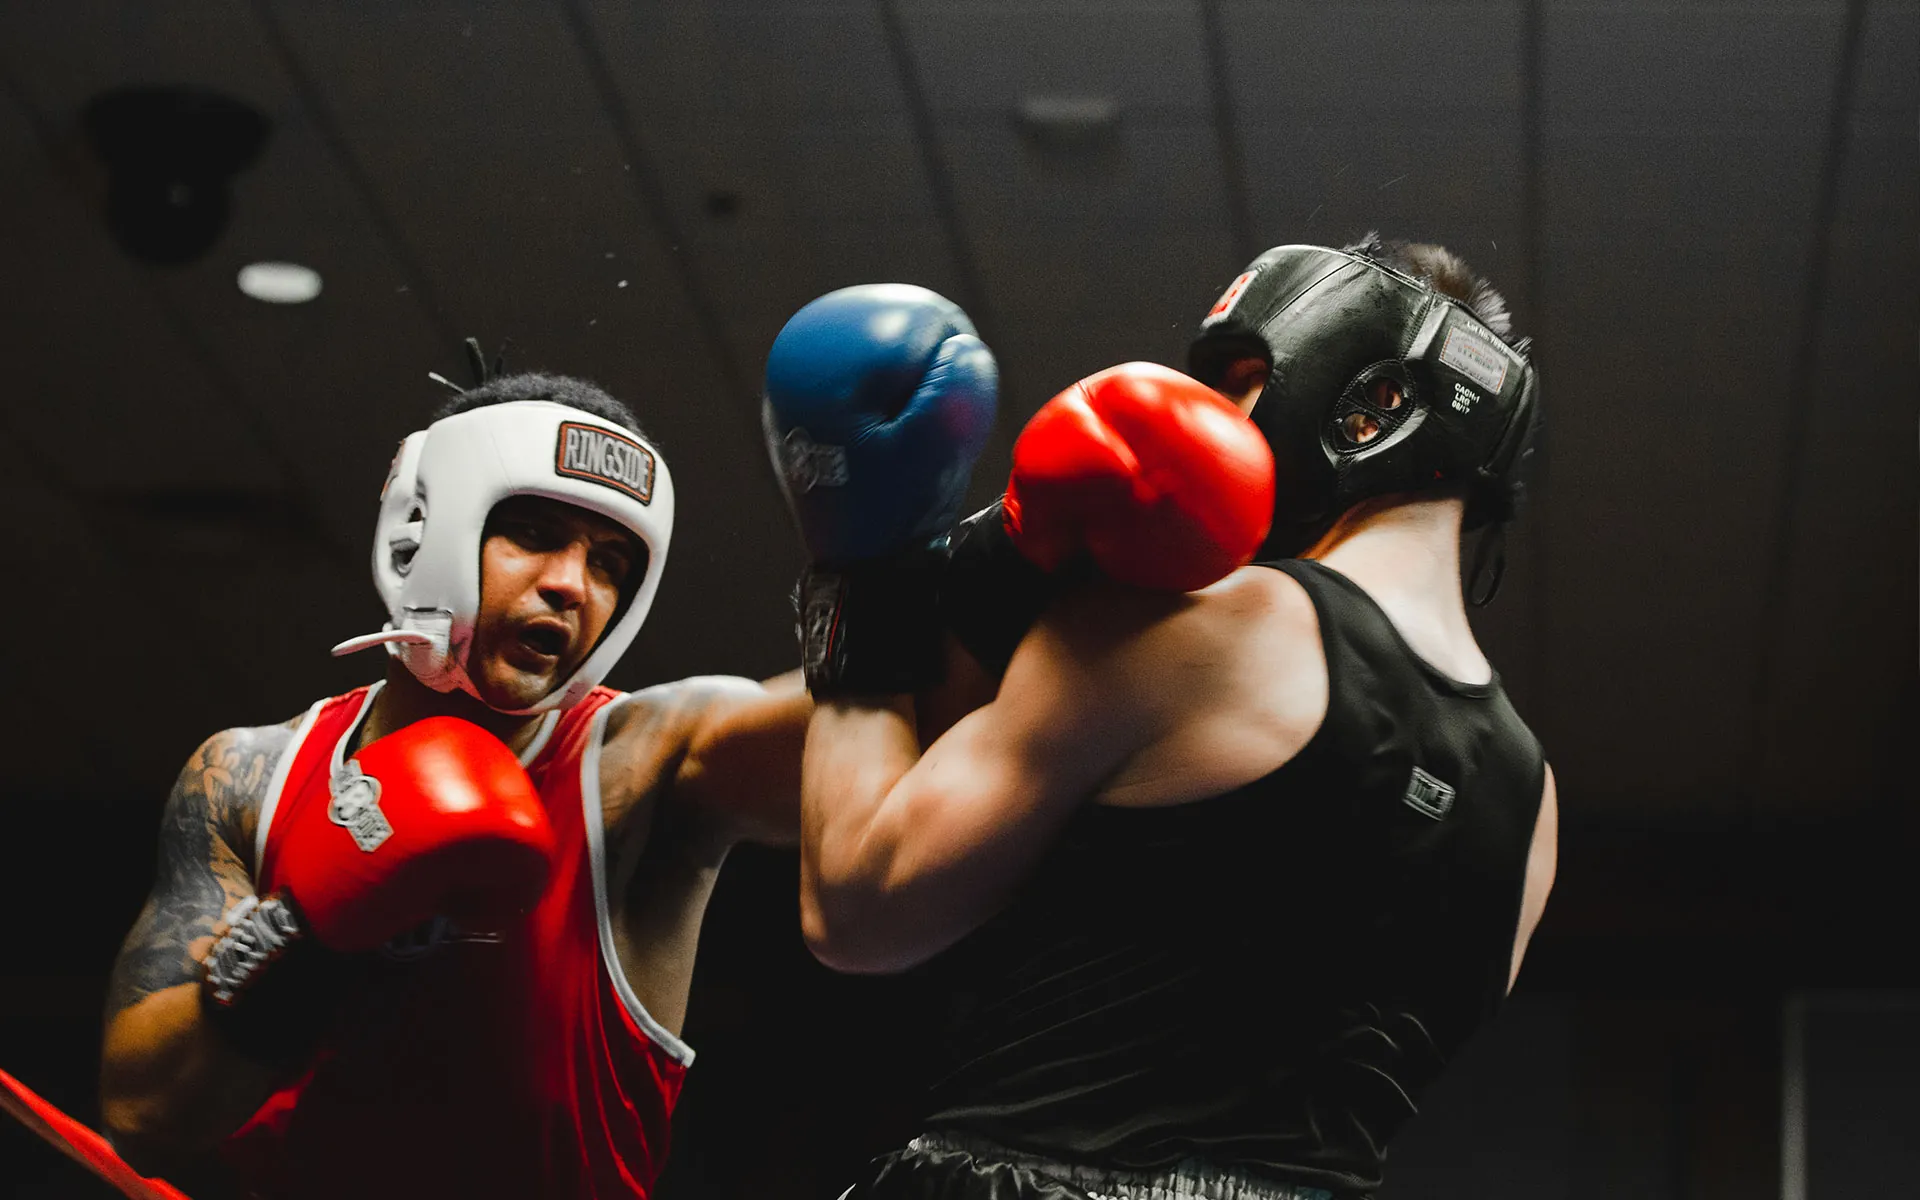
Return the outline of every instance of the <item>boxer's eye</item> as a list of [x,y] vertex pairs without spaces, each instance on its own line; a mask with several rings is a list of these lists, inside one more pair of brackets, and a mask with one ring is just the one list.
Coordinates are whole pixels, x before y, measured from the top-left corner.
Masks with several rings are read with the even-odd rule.
[[495,532],[506,537],[523,548],[532,551],[542,551],[554,548],[561,540],[554,530],[542,523],[533,520],[508,518],[496,521]]
[[1348,440],[1357,445],[1363,445],[1377,435],[1380,429],[1378,422],[1368,415],[1361,412],[1349,413],[1343,422],[1343,431]]
[[1390,378],[1378,378],[1369,384],[1369,401],[1374,407],[1383,411],[1392,411],[1400,407],[1404,402],[1404,396],[1400,383]]
[[595,547],[590,556],[589,562],[597,570],[617,589],[623,587],[632,570],[633,558],[624,544],[612,543]]

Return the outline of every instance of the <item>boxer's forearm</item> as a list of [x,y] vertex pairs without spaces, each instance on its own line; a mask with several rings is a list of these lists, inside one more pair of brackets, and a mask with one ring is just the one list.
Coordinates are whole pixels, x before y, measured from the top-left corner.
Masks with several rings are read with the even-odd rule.
[[133,1165],[147,1174],[159,1173],[208,1150],[245,1121],[271,1093],[274,1076],[272,1070],[235,1052],[206,1020],[198,982],[180,984],[151,993],[113,1016],[106,1031],[102,1062],[101,1105],[103,1123],[117,1150]]
[[873,969],[848,953],[863,933],[870,930],[886,897],[891,852],[884,836],[876,837],[889,796],[920,757],[913,702],[905,696],[886,702],[819,701],[809,723],[802,769],[801,836],[802,926],[809,944],[822,961],[842,969]]

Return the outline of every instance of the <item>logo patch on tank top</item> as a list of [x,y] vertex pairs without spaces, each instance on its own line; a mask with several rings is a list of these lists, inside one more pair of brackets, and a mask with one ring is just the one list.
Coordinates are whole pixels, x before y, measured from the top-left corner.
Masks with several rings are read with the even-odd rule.
[[363,773],[357,761],[349,760],[338,774],[332,777],[329,785],[331,797],[326,814],[332,822],[346,828],[360,851],[372,853],[393,834],[393,829],[379,806],[381,788],[378,780]]
[[1408,806],[1436,820],[1444,818],[1451,809],[1456,793],[1453,787],[1415,766],[1412,771],[1407,790],[1402,799]]

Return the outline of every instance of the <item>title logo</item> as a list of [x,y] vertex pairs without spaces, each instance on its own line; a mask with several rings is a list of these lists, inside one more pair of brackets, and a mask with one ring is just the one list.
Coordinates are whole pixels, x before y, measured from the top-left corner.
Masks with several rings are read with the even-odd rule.
[[803,494],[817,487],[838,487],[846,485],[850,475],[844,447],[814,442],[804,428],[796,427],[785,436],[780,449],[781,468],[793,488]]
[[559,425],[555,470],[558,475],[594,482],[629,495],[644,505],[650,504],[654,484],[655,456],[650,449],[637,441],[612,432],[603,427],[568,421]]

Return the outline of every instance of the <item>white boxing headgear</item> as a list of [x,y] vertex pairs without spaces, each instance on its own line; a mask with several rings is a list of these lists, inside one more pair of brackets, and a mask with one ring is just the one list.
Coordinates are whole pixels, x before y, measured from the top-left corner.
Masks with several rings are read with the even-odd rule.
[[374,580],[390,614],[385,631],[344,641],[332,651],[338,656],[383,643],[420,681],[437,691],[463,690],[479,698],[466,667],[480,605],[482,539],[488,515],[509,496],[535,496],[560,501],[608,518],[632,532],[646,546],[644,572],[619,614],[575,671],[536,704],[512,713],[529,714],[573,706],[597,686],[630,645],[653,603],[667,555],[674,515],[674,493],[668,468],[655,450],[632,430],[582,410],[541,399],[496,403],[448,416],[405,438],[396,456],[382,495],[372,554]]

